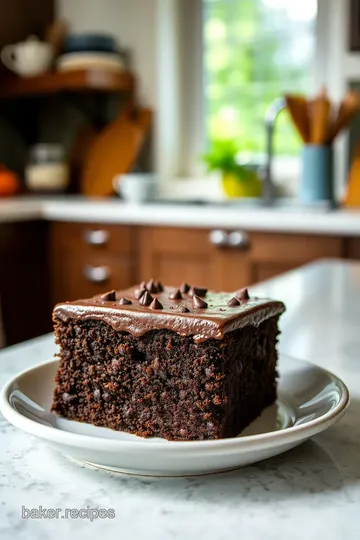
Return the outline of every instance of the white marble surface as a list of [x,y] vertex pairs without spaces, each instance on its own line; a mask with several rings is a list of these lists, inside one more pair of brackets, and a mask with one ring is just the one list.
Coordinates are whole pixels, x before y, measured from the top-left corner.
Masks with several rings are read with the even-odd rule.
[[77,196],[53,198],[21,198],[0,200],[0,222],[17,221],[42,218],[48,220],[129,224],[145,224],[210,228],[222,227],[227,228],[243,228],[249,230],[275,231],[348,235],[360,236],[360,211],[352,211],[338,210],[334,211],[316,210],[300,210],[295,208],[243,208],[231,205],[221,204],[211,204],[200,206],[177,204],[157,204],[153,203],[141,204],[124,203],[116,199],[87,199]]
[[[289,308],[283,318],[280,349],[286,353],[311,360],[339,375],[349,386],[353,398],[347,415],[335,426],[294,450],[283,455],[235,472],[210,476],[184,479],[145,479],[118,475],[84,468],[55,453],[40,442],[14,428],[2,420],[0,452],[0,539],[62,540],[69,537],[83,540],[99,536],[103,538],[167,540],[175,539],[246,540],[309,540],[322,538],[328,540],[358,540],[360,536],[360,421],[360,265],[334,261],[313,264],[262,284],[253,289],[256,293],[284,300]],[[51,356],[54,350],[51,335],[0,352],[0,385],[14,373]],[[115,508],[116,519],[94,520],[49,520],[21,519],[21,507],[36,508],[40,506],[47,508]]]

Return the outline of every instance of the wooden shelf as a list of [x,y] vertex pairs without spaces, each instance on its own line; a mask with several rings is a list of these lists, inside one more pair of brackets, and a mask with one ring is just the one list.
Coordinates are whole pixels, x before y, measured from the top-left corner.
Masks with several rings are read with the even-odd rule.
[[128,72],[119,73],[101,69],[89,69],[64,72],[52,72],[34,77],[22,78],[13,76],[0,80],[0,99],[7,99],[59,93],[62,92],[85,92],[89,91],[106,92],[132,91],[134,87],[134,78],[132,74]]

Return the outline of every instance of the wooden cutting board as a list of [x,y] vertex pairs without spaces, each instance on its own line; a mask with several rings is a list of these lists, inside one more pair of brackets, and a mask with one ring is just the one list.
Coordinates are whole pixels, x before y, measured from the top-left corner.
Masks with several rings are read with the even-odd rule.
[[149,109],[138,109],[131,111],[127,108],[95,138],[89,149],[87,158],[84,165],[81,181],[81,191],[84,195],[101,197],[110,196],[113,192],[113,188],[112,184],[114,176],[130,172],[139,155],[151,126],[152,120],[152,111]]

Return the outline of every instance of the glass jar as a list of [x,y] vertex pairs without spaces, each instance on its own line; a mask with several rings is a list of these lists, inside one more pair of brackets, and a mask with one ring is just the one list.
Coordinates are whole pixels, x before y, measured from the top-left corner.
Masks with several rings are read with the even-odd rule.
[[30,150],[28,163],[25,169],[25,180],[27,188],[31,191],[38,192],[60,192],[65,190],[69,183],[69,170],[64,147],[60,144],[41,143],[33,146]]

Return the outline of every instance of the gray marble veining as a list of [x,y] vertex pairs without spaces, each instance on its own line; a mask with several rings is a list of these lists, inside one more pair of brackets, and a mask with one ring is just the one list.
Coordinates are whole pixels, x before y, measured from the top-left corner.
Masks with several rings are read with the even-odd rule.
[[[87,468],[71,462],[42,443],[8,424],[3,418],[0,423],[0,539],[60,540],[67,536],[81,540],[99,536],[108,539],[200,539],[226,540],[236,538],[247,540],[303,539],[350,540],[360,539],[360,265],[331,261],[307,266],[252,288],[254,293],[284,300],[289,309],[283,319],[280,349],[288,354],[308,359],[333,371],[342,378],[350,388],[352,399],[347,415],[337,424],[322,434],[286,454],[234,472],[202,477],[174,479],[150,479],[125,476]],[[51,335],[0,352],[0,385],[14,373],[51,357],[55,349]],[[114,508],[115,519],[21,519],[22,506],[29,508]]]

